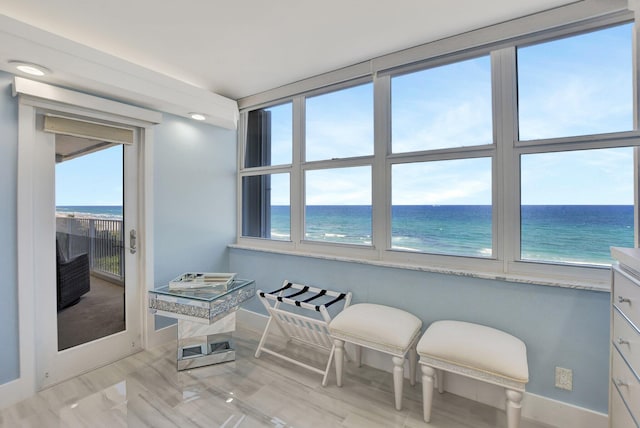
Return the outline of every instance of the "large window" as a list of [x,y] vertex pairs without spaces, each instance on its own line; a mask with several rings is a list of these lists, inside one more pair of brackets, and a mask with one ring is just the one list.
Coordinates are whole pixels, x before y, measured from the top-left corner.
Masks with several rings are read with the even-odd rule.
[[[493,256],[492,219],[492,159],[495,154],[492,115],[491,63],[488,55],[391,77],[391,136],[393,157],[391,171],[392,196],[391,201],[391,249],[436,254],[479,257]],[[477,157],[479,150],[484,153],[484,157]]]
[[293,249],[437,269],[472,271],[518,280],[537,275],[562,281],[579,279],[605,281],[611,246],[636,246],[634,217],[636,213],[638,161],[635,151],[640,142],[640,132],[634,128],[632,24],[608,20],[598,29],[596,21],[574,24],[573,34],[565,28],[521,38],[515,43],[481,47],[375,71],[369,81],[357,80],[322,86],[267,107],[247,108],[241,112],[247,126],[240,175],[243,190],[241,244],[245,238],[261,238],[260,245],[277,245],[280,240]]
[[373,98],[373,83],[366,83],[316,95],[305,99],[305,158],[306,162],[315,161],[312,169],[308,166],[303,167],[304,173],[304,240],[329,242],[372,246],[372,181],[371,164],[374,151]]
[[632,26],[627,24],[517,49],[519,140],[539,140],[533,144],[522,143],[520,163],[521,182],[520,233],[520,256],[521,260],[574,264],[606,265],[612,262],[609,247],[614,246],[634,246],[634,164],[632,147],[613,148],[626,143],[606,134],[627,132],[633,128],[632,39]]
[[242,236],[275,240],[289,241],[291,237],[290,172],[286,165],[283,172],[282,165],[292,164],[293,142],[293,108],[290,102],[248,112],[243,163],[245,169],[256,169],[253,173],[242,177]]

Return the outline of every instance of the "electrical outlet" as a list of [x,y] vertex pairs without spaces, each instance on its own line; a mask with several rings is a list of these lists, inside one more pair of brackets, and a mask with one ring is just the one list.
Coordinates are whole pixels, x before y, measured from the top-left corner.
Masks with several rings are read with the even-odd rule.
[[559,367],[555,367],[555,387],[566,390],[572,391],[572,370],[570,369]]

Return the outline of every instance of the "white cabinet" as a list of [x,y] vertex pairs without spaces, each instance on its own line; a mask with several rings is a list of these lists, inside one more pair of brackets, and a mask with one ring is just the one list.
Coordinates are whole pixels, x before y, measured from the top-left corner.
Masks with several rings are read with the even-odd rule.
[[609,408],[609,425],[613,428],[640,428],[640,249],[612,248],[612,254],[618,261],[612,268],[611,311],[611,341],[610,350],[611,356],[610,379]]

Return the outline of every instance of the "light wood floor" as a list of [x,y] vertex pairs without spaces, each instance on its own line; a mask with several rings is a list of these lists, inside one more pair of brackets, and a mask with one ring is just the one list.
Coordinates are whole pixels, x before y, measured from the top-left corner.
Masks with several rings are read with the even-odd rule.
[[[175,343],[143,352],[49,388],[29,399],[0,411],[0,427],[24,427],[154,427],[222,427],[226,428],[245,427],[361,427],[365,428],[386,427],[486,428],[506,427],[505,412],[447,393],[434,395],[434,405],[431,425],[422,421],[421,384],[411,387],[405,382],[403,411],[394,410],[391,388],[391,374],[365,366],[358,368],[348,362],[343,388],[337,388],[333,373],[329,378],[328,387],[320,386],[321,376],[301,368],[289,365],[274,357],[264,354],[258,359],[253,357],[258,339],[257,333],[241,330],[235,333],[237,361],[177,373]],[[520,428],[550,428],[545,425],[523,420]]]

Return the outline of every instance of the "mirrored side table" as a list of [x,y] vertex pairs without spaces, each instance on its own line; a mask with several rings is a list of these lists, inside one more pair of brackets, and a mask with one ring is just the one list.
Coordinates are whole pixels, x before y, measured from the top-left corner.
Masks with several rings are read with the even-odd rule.
[[249,299],[255,295],[255,282],[251,280],[236,279],[226,287],[220,287],[184,290],[169,290],[168,285],[149,291],[149,309],[155,314],[176,319],[178,323],[177,344],[177,370],[183,370],[235,360],[235,350],[233,345],[232,334],[235,330],[236,324],[236,312],[240,304]]

